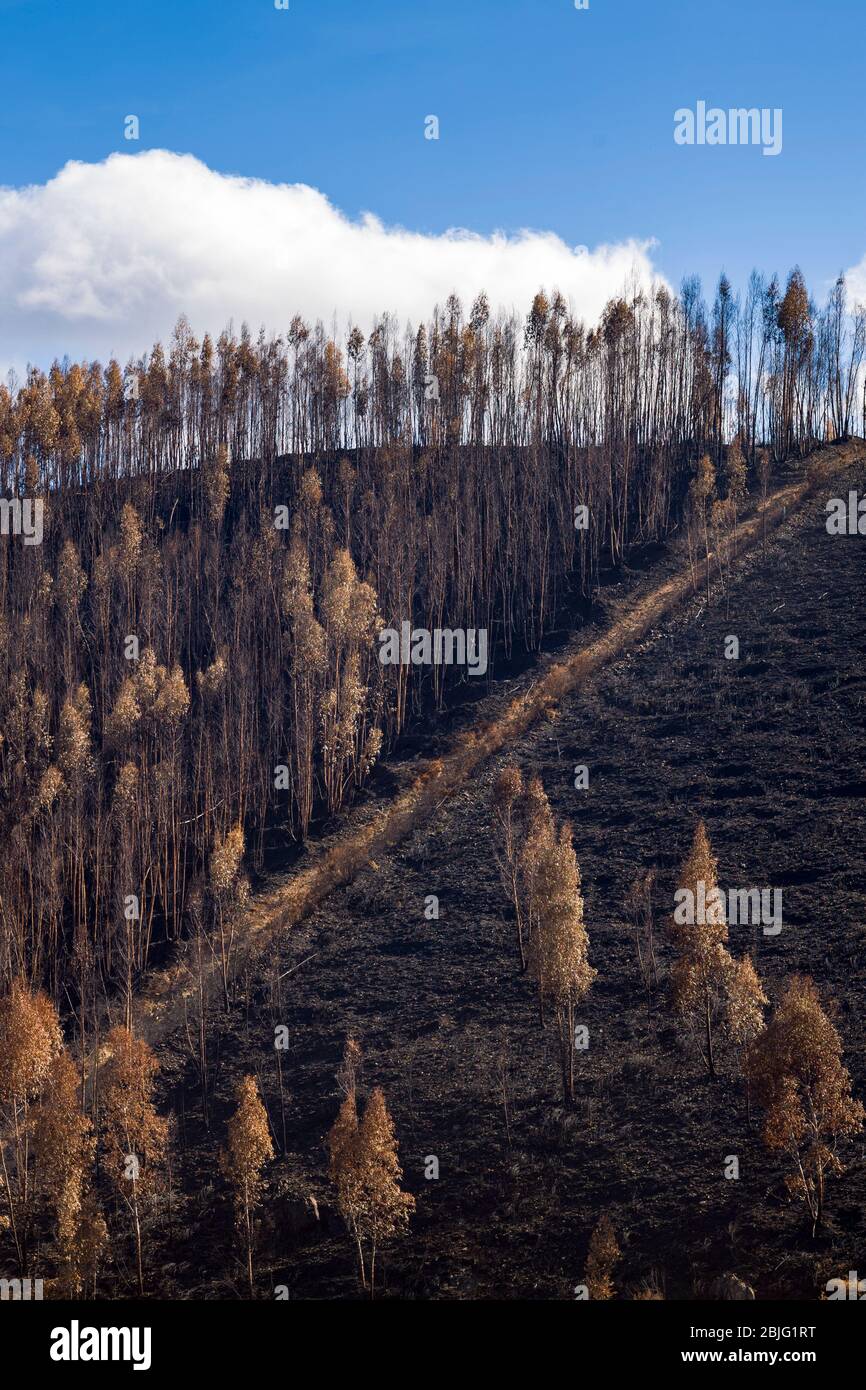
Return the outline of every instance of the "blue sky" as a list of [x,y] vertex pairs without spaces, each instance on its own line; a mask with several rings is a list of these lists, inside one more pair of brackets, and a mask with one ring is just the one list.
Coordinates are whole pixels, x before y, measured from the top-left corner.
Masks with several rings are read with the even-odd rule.
[[[367,209],[387,223],[434,235],[457,225],[484,233],[528,227],[553,231],[571,245],[657,237],[653,263],[675,284],[694,271],[710,289],[722,268],[741,284],[752,266],[784,274],[798,262],[815,292],[866,253],[866,187],[863,146],[864,0],[732,0],[716,5],[696,0],[592,0],[586,12],[567,0],[295,0],[283,12],[269,0],[152,0],[135,4],[119,0],[0,0],[0,185],[44,184],[69,160],[100,161],[114,151],[128,154],[155,148],[194,154],[212,169],[279,182],[311,184],[353,219]],[[682,148],[673,143],[673,112],[700,99],[715,105],[783,108],[784,151],[771,159],[754,147]],[[136,145],[123,139],[123,117],[139,116],[142,136]],[[440,140],[422,139],[427,114],[440,117]]]

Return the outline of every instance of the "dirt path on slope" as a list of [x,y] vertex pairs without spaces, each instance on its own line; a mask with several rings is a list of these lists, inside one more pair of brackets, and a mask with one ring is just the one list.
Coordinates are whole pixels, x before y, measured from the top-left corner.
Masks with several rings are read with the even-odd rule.
[[[314,849],[312,864],[288,875],[281,875],[254,896],[235,947],[230,971],[234,977],[259,957],[278,936],[308,916],[331,893],[433,816],[438,807],[469,779],[486,760],[527,732],[540,717],[555,707],[562,698],[642,639],[696,589],[687,562],[666,580],[633,599],[633,590],[604,633],[588,641],[585,629],[578,633],[559,659],[539,663],[515,697],[494,691],[482,707],[494,708],[493,716],[457,736],[444,757],[428,762],[409,787],[385,804],[358,807],[347,816],[343,826]],[[866,445],[860,440],[822,451],[810,461],[808,476],[777,489],[733,535],[734,565],[796,511],[817,485],[866,457]],[[198,980],[187,948],[171,966],[150,976],[133,1007],[133,1029],[155,1047],[185,1022],[186,998],[198,994]],[[216,958],[208,963],[205,988],[211,1000],[222,990],[220,963]],[[698,568],[698,589],[706,580],[704,564]],[[710,572],[719,565],[715,550],[709,557]]]

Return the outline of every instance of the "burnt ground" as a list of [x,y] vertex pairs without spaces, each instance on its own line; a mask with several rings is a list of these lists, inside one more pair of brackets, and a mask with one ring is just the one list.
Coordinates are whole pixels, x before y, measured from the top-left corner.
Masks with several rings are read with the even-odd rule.
[[[162,1218],[152,1236],[151,1292],[157,1296],[244,1297],[243,1276],[226,1193],[216,1161],[236,1079],[247,1070],[258,1074],[278,1143],[259,1236],[258,1279],[263,1297],[285,1284],[292,1298],[359,1297],[350,1246],[331,1202],[324,1138],[340,1104],[335,1075],[347,1033],[360,1037],[364,1051],[363,1089],[382,1084],[396,1124],[405,1184],[418,1200],[409,1235],[386,1250],[382,1292],[397,1298],[568,1298],[582,1277],[589,1234],[602,1211],[611,1213],[623,1252],[615,1283],[625,1298],[653,1278],[671,1299],[699,1298],[716,1275],[731,1269],[753,1285],[759,1298],[816,1299],[828,1278],[866,1262],[866,1138],[846,1146],[847,1175],[830,1183],[827,1227],[814,1241],[802,1207],[785,1196],[784,1164],[763,1149],[757,1116],[749,1126],[735,1060],[727,1055],[714,1082],[678,1035],[666,996],[670,950],[661,925],[698,816],[705,817],[723,886],[783,888],[784,927],[774,938],[733,926],[729,945],[736,956],[756,943],[758,968],[771,999],[793,971],[812,974],[841,1032],[856,1094],[866,1098],[866,874],[866,701],[863,538],[827,536],[821,492],[766,547],[741,562],[733,584],[690,602],[646,643],[610,667],[442,808],[438,816],[284,938],[227,1016],[214,1021],[212,1131],[204,1131],[200,1096],[182,1040],[163,1050],[163,1098],[179,1115],[171,1241]],[[583,878],[591,961],[599,974],[578,1015],[590,1030],[590,1048],[579,1059],[576,1104],[562,1106],[554,1029],[541,1030],[531,981],[517,973],[512,915],[492,858],[493,831],[487,807],[493,776],[506,760],[541,777],[557,818],[570,818]],[[655,867],[661,983],[648,1004],[623,903],[630,881]],[[273,1035],[277,1022],[289,1027],[281,1110]],[[862,464],[838,484],[838,496],[864,484]],[[590,768],[590,790],[574,790],[573,768],[583,762]],[[427,922],[423,906],[429,893],[439,897],[440,919]],[[740,638],[739,660],[722,657],[727,634]],[[740,1180],[723,1177],[726,1155],[739,1156]],[[425,1180],[425,1158],[438,1157],[439,1180]],[[304,1199],[318,1199],[318,1221]]]

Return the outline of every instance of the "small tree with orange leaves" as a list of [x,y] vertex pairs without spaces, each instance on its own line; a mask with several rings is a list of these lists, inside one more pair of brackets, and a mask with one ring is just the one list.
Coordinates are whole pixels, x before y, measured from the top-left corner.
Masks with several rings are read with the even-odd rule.
[[588,964],[588,939],[584,923],[580,872],[572,842],[570,827],[565,823],[557,834],[547,797],[539,785],[533,788],[532,810],[523,858],[524,872],[529,891],[530,917],[534,925],[529,945],[529,967],[537,984],[542,1018],[545,1001],[552,1004],[558,1029],[564,1100],[574,1099],[575,1008],[587,992],[597,972]]
[[745,1062],[748,1049],[764,1029],[763,1010],[768,1000],[751,958],[746,956],[739,960],[731,960],[726,983],[727,1000],[726,1019],[727,1033],[737,1052],[746,1087],[747,1123],[751,1124],[751,1088]]
[[165,1157],[168,1129],[167,1121],[157,1114],[153,1101],[153,1086],[159,1064],[148,1044],[143,1039],[136,1039],[123,1025],[110,1029],[105,1041],[105,1057],[100,1070],[101,1123],[108,1171],[130,1214],[134,1232],[139,1293],[144,1294],[142,1250],[142,1202],[154,1192],[159,1168]]
[[249,896],[249,884],[241,871],[245,845],[243,830],[238,823],[223,836],[216,837],[212,848],[208,883],[213,910],[217,919],[219,939],[220,964],[225,1008],[229,1007],[229,981],[231,970],[231,959],[239,915]]
[[[26,1274],[29,1235],[32,1218],[32,1196],[30,1166],[32,1130],[31,1106],[41,1093],[48,1080],[54,1060],[62,1047],[62,1034],[56,1009],[44,993],[31,991],[22,980],[14,980],[6,996],[0,1002],[0,1159],[3,1193],[20,1272]],[[10,1167],[6,1153],[11,1149],[13,1161]]]
[[321,606],[329,665],[328,684],[321,697],[319,705],[323,780],[329,812],[339,810],[351,781],[359,782],[375,761],[382,744],[381,729],[367,726],[368,687],[362,657],[369,647],[379,624],[376,594],[371,585],[358,579],[354,562],[348,550],[338,549],[329,564],[323,586]]
[[237,1108],[229,1121],[227,1150],[221,1155],[221,1168],[233,1188],[237,1225],[244,1235],[246,1246],[248,1283],[251,1297],[254,1293],[253,1270],[254,1237],[253,1214],[261,1199],[264,1186],[263,1171],[265,1164],[275,1157],[267,1114],[261,1099],[256,1079],[250,1074],[241,1080],[236,1089]]
[[827,1176],[844,1172],[837,1151],[840,1141],[863,1130],[864,1106],[852,1097],[850,1076],[842,1060],[842,1045],[838,1031],[822,1009],[817,989],[810,977],[793,976],[789,982],[766,1029],[752,1042],[747,1055],[747,1073],[757,1101],[765,1110],[764,1140],[769,1150],[786,1154],[792,1161],[795,1169],[786,1179],[789,1190],[805,1201],[812,1220],[813,1236],[823,1217]]
[[49,1080],[34,1116],[34,1144],[40,1188],[53,1215],[60,1270],[60,1285],[66,1296],[75,1297],[94,1282],[100,1254],[107,1240],[107,1231],[90,1188],[89,1180],[95,1149],[92,1125],[80,1109],[77,1071],[68,1053],[62,1050],[55,1058]]
[[681,953],[672,970],[672,992],[674,1006],[696,1039],[711,1078],[716,1075],[715,1038],[719,1027],[740,1051],[763,1027],[762,1008],[768,1002],[750,957],[734,960],[727,948],[728,930],[724,898],[717,886],[717,862],[711,848],[703,820],[696,828],[690,852],[681,870],[676,909],[671,921],[672,933]]
[[[672,918],[671,927],[680,955],[672,970],[672,990],[674,1007],[698,1038],[703,1031],[704,1043],[700,1050],[711,1078],[716,1075],[714,1044],[715,1028],[724,1015],[727,977],[732,961],[725,945],[728,935],[724,904],[717,890],[717,861],[712,852],[703,820],[696,827],[691,849],[680,874],[677,898],[682,897]],[[698,905],[704,902],[704,912],[700,915]]]
[[[399,1189],[402,1173],[397,1154],[398,1144],[382,1090],[377,1086],[370,1095],[360,1125],[354,1088],[348,1091],[328,1137],[331,1179],[337,1191],[338,1207],[356,1243],[362,1287],[374,1297],[376,1256],[379,1246],[406,1229],[416,1199]],[[369,1287],[365,1257],[365,1245],[369,1246]]]
[[739,960],[732,960],[728,972],[726,1022],[727,1030],[732,1042],[739,1048],[749,1046],[764,1028],[763,1007],[769,1002],[750,956],[745,956]]
[[356,1091],[353,1086],[345,1094],[336,1119],[329,1132],[327,1140],[329,1155],[329,1176],[336,1190],[338,1210],[355,1240],[362,1286],[366,1288],[365,1260],[362,1239],[363,1175]]

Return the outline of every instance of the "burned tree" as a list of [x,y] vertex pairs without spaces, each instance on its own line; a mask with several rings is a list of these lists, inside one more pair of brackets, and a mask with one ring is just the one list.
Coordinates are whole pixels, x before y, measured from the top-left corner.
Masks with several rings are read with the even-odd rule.
[[375,1088],[367,1101],[362,1119],[359,1124],[355,1088],[346,1093],[337,1118],[328,1136],[331,1180],[336,1188],[339,1209],[355,1241],[362,1287],[374,1296],[377,1252],[383,1243],[405,1230],[415,1203],[414,1197],[400,1189],[402,1173],[397,1155],[398,1147],[393,1125],[381,1088]]
[[233,1189],[236,1222],[244,1237],[249,1294],[254,1295],[253,1253],[254,1247],[253,1214],[261,1199],[264,1186],[263,1169],[274,1155],[267,1113],[261,1100],[255,1078],[249,1074],[239,1082],[235,1094],[237,1108],[229,1121],[227,1147],[221,1158],[222,1170]]
[[550,807],[541,788],[535,788],[535,803],[529,826],[523,859],[528,887],[529,916],[533,926],[529,944],[529,968],[537,986],[542,1018],[545,1004],[551,1004],[557,1028],[564,1100],[574,1100],[575,1008],[587,992],[597,972],[587,962],[588,938],[584,923],[580,873],[572,842],[570,827],[564,823],[557,834]]
[[809,977],[791,977],[768,1025],[749,1046],[746,1071],[756,1101],[764,1110],[764,1141],[769,1151],[784,1154],[794,1167],[785,1180],[791,1193],[805,1201],[811,1220],[813,1235],[823,1219],[827,1179],[844,1171],[838,1152],[841,1143],[863,1129],[864,1105],[852,1097],[850,1077],[842,1059],[842,1040],[821,1005],[817,988]]

